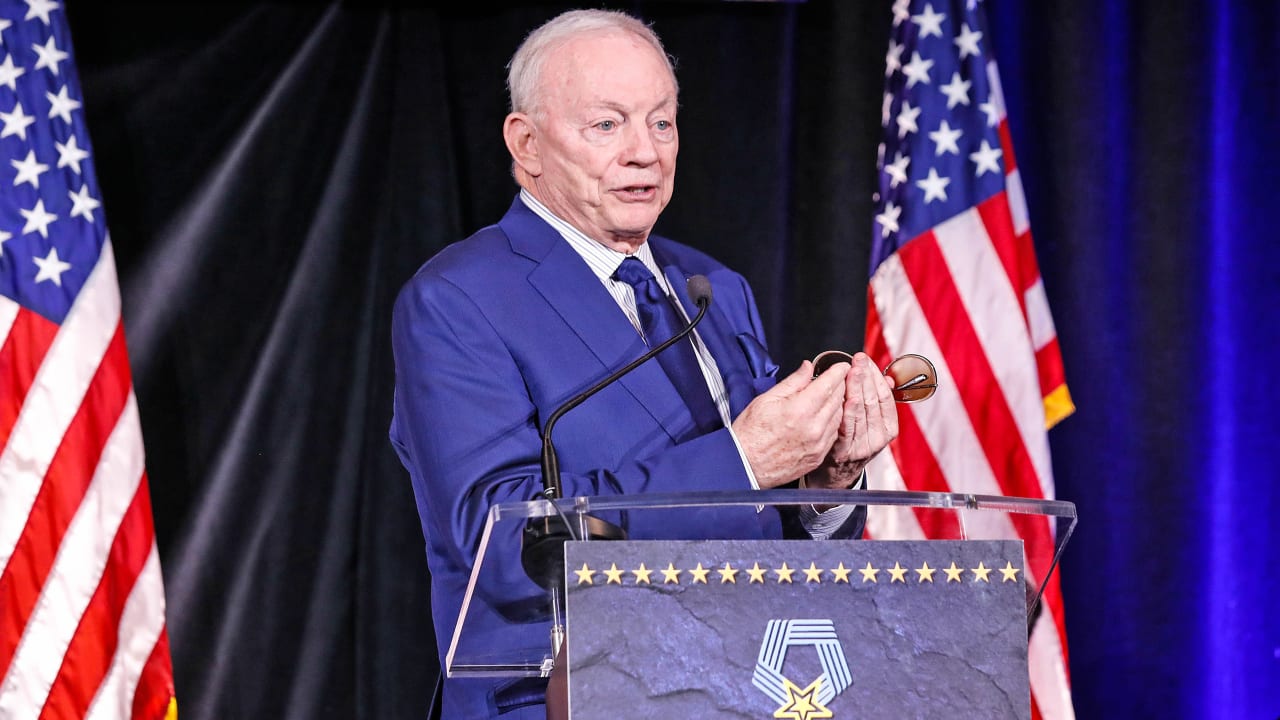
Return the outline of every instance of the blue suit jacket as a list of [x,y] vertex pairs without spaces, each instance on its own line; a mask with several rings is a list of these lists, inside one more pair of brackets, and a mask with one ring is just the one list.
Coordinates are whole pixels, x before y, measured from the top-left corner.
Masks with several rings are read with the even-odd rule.
[[[549,226],[517,199],[501,222],[449,247],[427,262],[401,292],[392,319],[397,388],[390,437],[411,477],[426,542],[432,585],[433,617],[442,660],[451,638],[489,506],[499,502],[531,500],[543,489],[539,465],[542,423],[558,405],[648,349],[629,321],[579,255]],[[751,487],[735,444],[725,428],[698,437],[689,410],[657,362],[649,362],[563,417],[555,430],[565,496],[742,489]],[[776,368],[767,356],[758,311],[746,279],[697,250],[660,237],[650,237],[650,245],[691,318],[696,310],[687,296],[686,278],[700,273],[710,280],[715,300],[698,331],[723,375],[733,416],[775,382]],[[511,625],[538,592],[520,569],[517,537],[498,538],[510,563],[502,568],[508,583],[502,591],[478,597],[480,628],[491,632],[494,651],[549,647],[546,624]],[[686,511],[646,519],[633,514],[625,528],[631,538],[780,537],[783,525],[777,512],[743,508],[720,512]],[[444,718],[544,716],[538,687],[522,695],[523,685],[481,680],[450,680],[445,685]]]

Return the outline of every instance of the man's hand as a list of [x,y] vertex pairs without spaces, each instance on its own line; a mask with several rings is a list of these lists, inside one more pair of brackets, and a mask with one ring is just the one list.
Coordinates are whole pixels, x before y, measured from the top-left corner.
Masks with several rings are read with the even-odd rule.
[[812,377],[812,364],[806,360],[798,370],[752,401],[733,423],[733,429],[760,487],[766,489],[776,487],[814,470],[829,456],[843,426],[842,407],[847,406],[849,365],[845,363],[834,365],[817,378]]
[[843,409],[836,438],[821,466],[807,476],[806,487],[847,489],[855,483],[869,460],[886,447],[898,435],[898,419],[889,381],[875,366],[866,354],[859,352],[854,357],[853,365],[845,379]]

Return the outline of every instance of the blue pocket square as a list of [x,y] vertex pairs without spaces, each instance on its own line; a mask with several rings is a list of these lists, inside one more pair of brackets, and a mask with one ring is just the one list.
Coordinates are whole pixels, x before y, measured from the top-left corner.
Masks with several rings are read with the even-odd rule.
[[736,336],[739,344],[743,351],[748,363],[753,378],[776,378],[779,368],[770,358],[766,349],[755,336],[749,333],[740,333]]

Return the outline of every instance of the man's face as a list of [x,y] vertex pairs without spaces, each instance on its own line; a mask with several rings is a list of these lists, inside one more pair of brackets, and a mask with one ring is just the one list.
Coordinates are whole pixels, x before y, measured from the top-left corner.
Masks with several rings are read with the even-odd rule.
[[675,118],[677,109],[676,88],[664,59],[647,42],[619,32],[576,38],[552,52],[543,68],[540,101],[532,117],[541,172],[533,178],[533,194],[555,213],[597,241],[618,250],[630,251],[642,244],[672,195],[678,140]]

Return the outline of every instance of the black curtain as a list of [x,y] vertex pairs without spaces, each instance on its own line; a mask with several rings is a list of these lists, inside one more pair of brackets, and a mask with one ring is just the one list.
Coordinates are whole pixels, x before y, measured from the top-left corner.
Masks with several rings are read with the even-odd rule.
[[[441,9],[429,3],[151,3],[134,1],[68,7],[108,223],[120,270],[126,327],[145,436],[180,707],[184,718],[422,718],[437,673],[423,544],[409,483],[387,441],[393,370],[389,349],[389,313],[396,291],[425,258],[500,216],[515,192],[502,139],[505,63],[525,33],[569,4],[469,2]],[[1051,434],[1060,497],[1079,503],[1083,520],[1062,567],[1077,713],[1082,717],[1207,716],[1226,706],[1259,717],[1280,714],[1280,621],[1273,619],[1280,506],[1263,445],[1273,425],[1264,411],[1280,394],[1267,362],[1280,346],[1276,306],[1280,261],[1263,218],[1276,193],[1280,12],[1273,3],[1027,3],[986,0],[1044,276],[1080,412]],[[775,358],[787,368],[823,349],[861,346],[890,1],[805,3],[655,2],[609,3],[651,19],[679,64],[681,150],[676,193],[658,231],[701,247],[747,275],[758,294]]]

